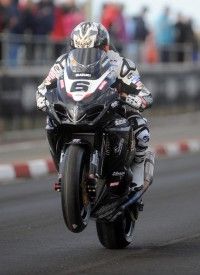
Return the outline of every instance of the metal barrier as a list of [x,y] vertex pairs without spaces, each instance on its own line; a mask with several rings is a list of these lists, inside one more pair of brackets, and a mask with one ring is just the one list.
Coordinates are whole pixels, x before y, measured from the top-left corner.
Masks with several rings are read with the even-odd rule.
[[52,64],[58,57],[60,55],[64,52],[67,46],[67,41],[54,42],[49,36],[35,36],[27,34],[23,35],[1,34],[0,37],[1,50],[0,57],[0,65],[6,67],[21,66],[28,65],[26,66],[48,65]]
[[[29,34],[21,35],[5,34],[0,34],[0,66],[8,67],[11,66],[21,66],[28,65],[26,66],[48,65],[52,64],[61,54],[65,52],[69,46],[69,40],[55,42],[48,36],[34,36]],[[183,44],[175,44],[165,47],[158,49],[157,52],[158,57],[156,62],[164,62],[163,58],[167,58],[167,62],[174,62],[178,61],[178,56],[182,58],[184,62],[190,62],[197,61],[198,57],[194,58],[194,51],[192,45],[188,43]],[[150,62],[145,58],[145,53],[151,45],[138,43],[139,42],[133,42],[128,44],[124,45],[123,50],[124,55],[135,61],[137,63],[146,63]],[[196,55],[199,53],[195,53]]]
[[[153,65],[142,64],[139,69],[141,73],[142,80],[150,91],[152,92],[154,99],[154,105],[157,109],[158,106],[162,107],[169,106],[167,107],[186,106],[189,104],[199,107],[200,93],[200,77],[199,79],[200,64],[185,63],[184,66],[177,64],[171,64],[163,66],[162,64]],[[17,69],[13,68],[8,68],[0,71],[0,116],[14,116],[17,114],[22,117],[24,114],[37,115],[36,110],[35,94],[37,87],[48,73],[49,67],[47,66],[41,66],[29,67],[25,66]]]
[[[11,129],[19,129],[27,126],[33,128],[42,126],[38,122],[41,118],[41,113],[36,110],[36,106],[35,93],[38,85],[40,84],[59,54],[66,49],[66,42],[58,43],[53,43],[49,37],[34,37],[29,35],[19,36],[2,35],[0,38],[1,47],[0,80],[0,130],[2,121],[9,121],[4,123],[5,127]],[[193,62],[191,54],[191,48],[185,47],[183,52],[188,56],[185,62],[179,64],[174,62],[164,64],[160,63],[156,64],[147,64],[143,63],[138,66],[142,76],[142,80],[152,93],[154,98],[153,110],[166,108],[171,109],[181,108],[184,110],[191,107],[199,109],[200,95],[200,80],[199,76],[200,66],[200,62]],[[172,60],[176,51],[173,47],[170,51]]]

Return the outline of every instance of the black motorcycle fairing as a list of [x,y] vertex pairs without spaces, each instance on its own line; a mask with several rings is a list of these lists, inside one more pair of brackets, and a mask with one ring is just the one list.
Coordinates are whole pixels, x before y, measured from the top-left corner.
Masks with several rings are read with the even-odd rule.
[[51,91],[51,96],[45,95],[50,103],[50,112],[54,115],[57,122],[60,123],[77,125],[78,124],[93,125],[102,118],[109,108],[109,106],[114,100],[118,98],[118,94],[112,86],[116,80],[116,76],[108,58],[105,52],[99,49],[73,49],[67,57],[67,60],[63,75],[57,80],[57,89]]
[[49,107],[50,111],[54,114],[56,121],[59,121],[61,125],[66,123],[71,124],[93,125],[104,116],[108,109],[109,109],[110,105],[118,96],[115,90],[109,87],[105,92],[101,93],[97,91],[92,96],[81,101],[76,102],[69,96],[61,90],[58,85],[58,88],[47,92],[45,96],[49,102]]
[[[77,125],[77,123],[80,125],[94,125],[99,120],[103,117],[109,108],[111,103],[117,98],[116,92],[112,89],[108,89],[107,93],[103,93],[96,97],[97,96],[94,95],[91,99],[91,104],[87,104],[86,102],[75,102],[69,98],[70,99],[60,100],[61,98],[58,91],[52,90],[51,93],[46,93],[46,97],[50,103],[49,110],[52,113],[49,115],[61,124],[70,124]],[[94,99],[95,97],[98,99]]]

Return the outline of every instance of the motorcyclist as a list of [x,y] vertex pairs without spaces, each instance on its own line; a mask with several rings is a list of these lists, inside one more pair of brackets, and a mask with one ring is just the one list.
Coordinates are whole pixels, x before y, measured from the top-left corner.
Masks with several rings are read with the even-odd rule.
[[[144,180],[144,164],[145,154],[148,147],[149,139],[150,135],[146,120],[142,117],[141,112],[151,106],[153,100],[150,92],[141,81],[138,71],[134,63],[130,60],[119,55],[119,53],[111,49],[109,35],[107,30],[102,24],[93,22],[82,22],[74,28],[71,34],[70,41],[70,45],[71,49],[78,48],[99,48],[105,51],[116,73],[116,81],[115,86],[123,99],[132,106],[126,113],[126,117],[132,127],[135,140],[135,153],[133,161],[131,165],[132,176],[132,190],[139,190],[142,188]],[[50,70],[48,75],[39,87],[36,94],[37,108],[45,112],[47,108],[48,104],[47,100],[45,98],[45,94],[48,89],[56,88],[58,78],[62,75],[66,61],[69,51],[58,58]],[[60,156],[56,149],[57,140],[59,135],[57,128],[54,124],[53,121],[47,118],[47,124],[46,129],[51,153],[57,169],[58,170]]]

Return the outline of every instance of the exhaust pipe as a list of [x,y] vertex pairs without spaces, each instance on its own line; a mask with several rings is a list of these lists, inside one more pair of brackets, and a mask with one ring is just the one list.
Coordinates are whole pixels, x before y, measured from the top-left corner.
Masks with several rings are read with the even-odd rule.
[[142,189],[135,194],[131,194],[133,195],[129,197],[128,201],[123,204],[120,208],[123,211],[129,207],[131,205],[137,202],[147,190],[152,183],[153,181],[154,166],[155,158],[155,153],[150,151],[149,150],[146,154],[146,156],[144,164],[144,184]]

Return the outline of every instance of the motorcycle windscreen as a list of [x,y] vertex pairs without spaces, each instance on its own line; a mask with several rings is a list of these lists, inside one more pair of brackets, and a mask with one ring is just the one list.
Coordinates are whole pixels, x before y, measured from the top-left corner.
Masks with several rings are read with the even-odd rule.
[[110,66],[110,62],[108,57],[107,56],[105,51],[99,49],[93,48],[86,48],[82,49],[78,48],[71,51],[68,56],[67,60],[67,64],[66,68],[69,79],[86,79],[95,80],[99,78],[107,71]]

